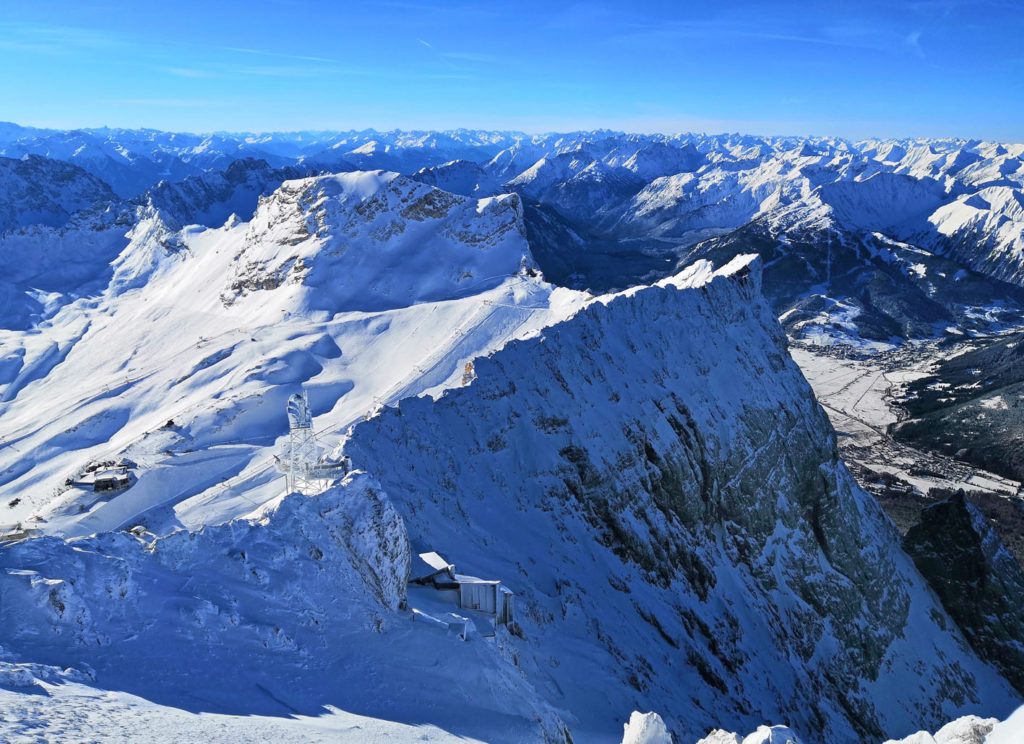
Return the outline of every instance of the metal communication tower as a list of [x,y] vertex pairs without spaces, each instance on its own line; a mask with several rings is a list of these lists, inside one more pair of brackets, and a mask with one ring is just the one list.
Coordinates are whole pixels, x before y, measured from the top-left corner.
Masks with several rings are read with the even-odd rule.
[[347,473],[347,457],[340,460],[331,460],[321,455],[312,425],[312,418],[306,393],[304,391],[293,395],[288,399],[287,410],[289,421],[289,441],[285,461],[279,461],[285,474],[289,491],[299,491],[305,493],[316,493],[322,491],[330,481]]

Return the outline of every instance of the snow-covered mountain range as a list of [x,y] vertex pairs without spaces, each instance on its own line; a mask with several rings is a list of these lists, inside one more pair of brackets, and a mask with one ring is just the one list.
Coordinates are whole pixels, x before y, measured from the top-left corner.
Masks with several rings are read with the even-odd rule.
[[[604,131],[546,135],[460,130],[445,132],[308,132],[262,135],[184,135],[145,130],[41,130],[5,125],[0,131],[0,156],[42,155],[66,161],[109,183],[121,197],[175,206],[180,222],[213,225],[234,210],[245,221],[255,208],[253,195],[266,194],[285,178],[321,172],[384,169],[400,172],[449,192],[480,197],[513,191],[521,195],[532,250],[549,278],[561,283],[603,291],[659,278],[700,257],[728,260],[753,239],[777,254],[767,265],[767,287],[778,314],[798,310],[788,329],[818,342],[846,342],[878,344],[905,337],[978,330],[971,317],[1020,308],[1024,271],[1024,145],[955,140],[859,141],[735,135],[636,135]],[[877,296],[880,282],[908,298],[898,308]],[[19,227],[32,211],[19,208]]]
[[[883,741],[971,714],[1005,718],[1020,701],[1019,680],[1000,671],[985,621],[961,618],[904,551],[898,531],[840,461],[835,431],[787,350],[787,337],[881,346],[996,330],[1020,314],[1019,230],[1024,148],[973,142],[870,142],[692,135],[668,137],[597,132],[542,136],[472,131],[199,136],[116,130],[61,132],[3,126],[0,239],[0,520],[8,542],[0,550],[0,669],[20,695],[57,688],[94,702],[105,689],[116,721],[145,702],[152,716],[202,728],[193,714],[221,716],[243,736],[360,737],[355,727],[405,739],[617,742],[632,710],[656,710],[679,741],[696,741],[715,728],[750,731],[765,723],[786,723],[812,744]],[[288,440],[287,399],[304,389],[322,447],[350,458],[355,470],[316,493],[285,488],[279,462]],[[499,579],[515,593],[515,621],[499,626],[427,586],[406,585],[418,555],[434,552],[473,575]],[[97,471],[122,466],[130,487],[112,494],[92,489]],[[990,533],[979,561],[1009,556]]]

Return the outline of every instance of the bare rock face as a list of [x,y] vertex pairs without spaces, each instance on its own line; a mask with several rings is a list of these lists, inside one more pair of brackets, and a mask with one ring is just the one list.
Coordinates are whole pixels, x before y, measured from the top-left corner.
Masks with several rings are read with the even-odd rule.
[[74,213],[98,203],[116,202],[117,197],[108,185],[101,180],[72,164],[31,154],[23,159],[0,158],[0,233],[33,225],[60,227],[66,225]]
[[921,513],[921,523],[910,529],[903,541],[903,545],[979,656],[996,666],[1017,689],[1024,694],[1024,575],[1019,564],[1004,546],[996,532],[977,508],[968,502],[961,490],[953,499],[930,506]]
[[269,196],[283,181],[313,176],[315,172],[311,168],[295,166],[273,168],[264,159],[242,158],[231,163],[226,169],[191,176],[179,182],[161,181],[140,196],[139,201],[159,211],[167,217],[183,225],[197,224],[209,227],[220,227],[233,214],[244,221],[251,218],[260,198]]

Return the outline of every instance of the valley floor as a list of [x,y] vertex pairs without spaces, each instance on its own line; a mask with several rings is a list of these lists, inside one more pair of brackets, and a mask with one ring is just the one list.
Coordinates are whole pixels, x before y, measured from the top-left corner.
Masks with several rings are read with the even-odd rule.
[[908,345],[891,351],[872,354],[852,352],[844,347],[826,347],[797,343],[791,343],[791,355],[801,369],[837,431],[839,451],[861,486],[874,495],[902,532],[918,522],[920,511],[930,503],[948,496],[949,492],[964,489],[986,516],[995,521],[1003,540],[1020,561],[1024,562],[1024,524],[1019,516],[1020,482],[988,472],[956,459],[910,446],[895,439],[887,429],[905,415],[900,405],[907,383],[924,376],[933,365],[958,353],[958,349],[941,349],[933,344]]

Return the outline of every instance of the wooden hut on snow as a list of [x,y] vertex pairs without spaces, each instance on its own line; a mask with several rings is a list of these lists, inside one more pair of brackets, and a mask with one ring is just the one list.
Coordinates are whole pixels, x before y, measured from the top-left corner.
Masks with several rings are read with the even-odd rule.
[[454,564],[449,563],[436,552],[420,553],[414,560],[409,581],[414,584],[432,587],[440,591],[453,590],[457,592],[459,608],[485,613],[494,617],[495,624],[503,624],[508,626],[514,623],[515,594],[498,580],[489,580],[467,575],[456,573]]

